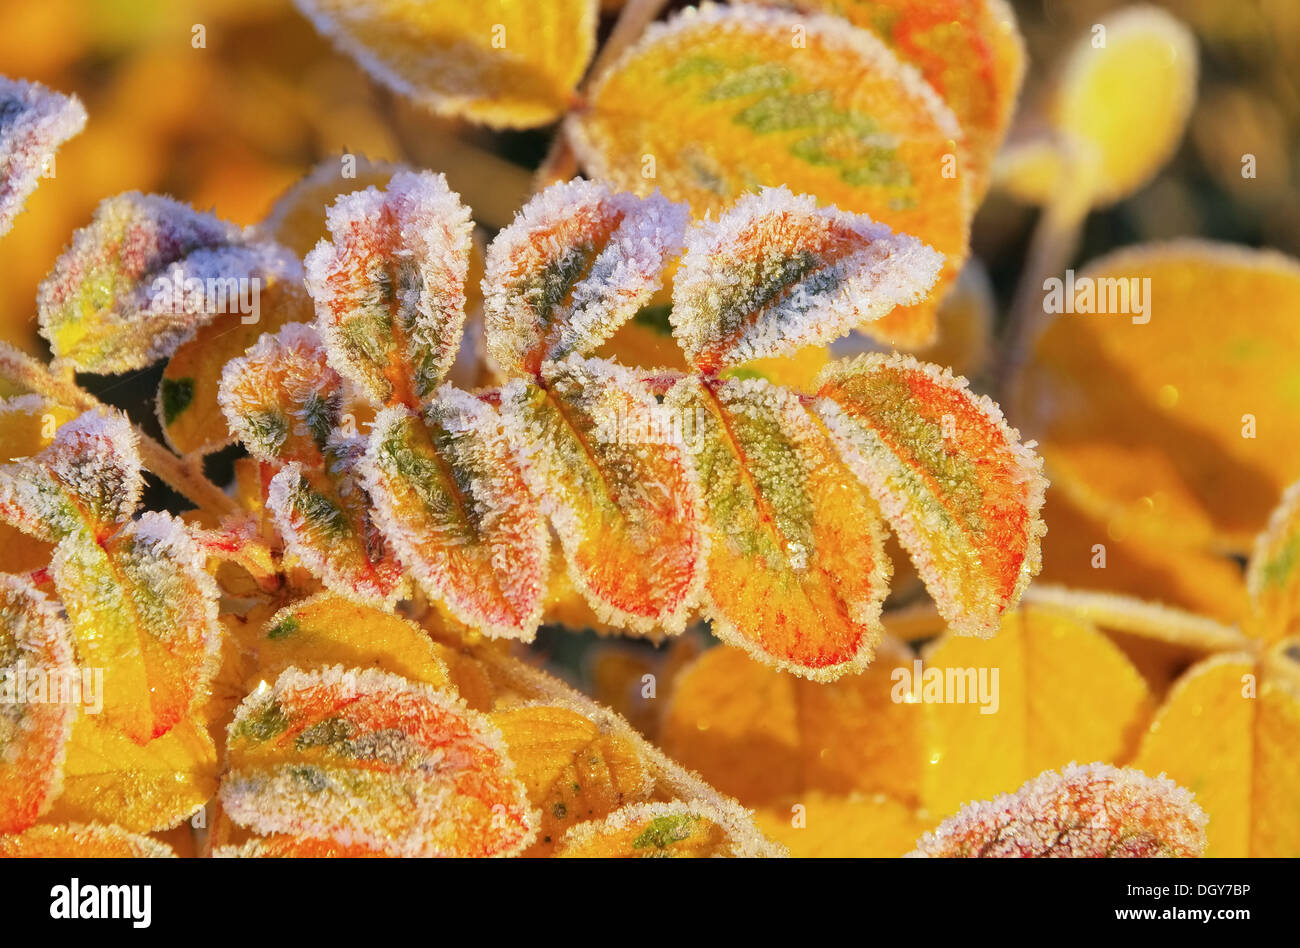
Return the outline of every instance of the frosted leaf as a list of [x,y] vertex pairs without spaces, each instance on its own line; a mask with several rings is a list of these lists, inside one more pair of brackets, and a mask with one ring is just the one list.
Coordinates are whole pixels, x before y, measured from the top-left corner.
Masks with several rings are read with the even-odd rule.
[[40,539],[52,542],[81,529],[96,531],[109,528],[129,517],[136,510],[143,484],[136,432],[126,417],[118,413],[89,411],[59,428],[52,443],[32,458],[16,459],[0,467],[0,518]]
[[274,335],[265,334],[243,356],[230,361],[223,370],[218,399],[231,430],[255,457],[265,462],[299,461],[318,466],[322,463],[322,451],[339,420],[343,396],[341,377],[328,365],[326,353],[316,330],[306,324],[290,323]]
[[892,568],[884,549],[883,523],[874,501],[843,462],[822,425],[803,406],[798,395],[760,379],[707,381],[687,376],[669,392],[664,405],[673,417],[689,420],[690,435],[685,439],[701,485],[707,485],[703,510],[710,551],[703,609],[712,618],[715,634],[768,664],[814,680],[829,680],[861,670],[871,660],[881,633],[880,615]]
[[969,391],[965,380],[904,355],[868,355],[830,365],[821,375],[813,411],[824,421],[850,468],[862,480],[914,562],[950,629],[961,634],[994,635],[1002,614],[1014,605],[1040,566],[1040,540],[1046,529],[1039,516],[1047,483],[1041,472],[1042,461],[1006,422],[996,404]]
[[499,369],[510,374],[536,373],[543,361],[592,352],[643,306],[661,285],[664,268],[680,253],[689,208],[670,202],[657,193],[643,199],[627,193],[613,193],[604,185],[577,179],[551,186],[533,198],[489,246],[483,283],[488,351]]
[[89,225],[79,229],[38,290],[39,328],[57,358],[66,359],[81,371],[114,374],[142,368],[168,356],[219,313],[252,311],[254,287],[274,279],[298,279],[302,270],[290,252],[274,244],[245,244],[239,228],[166,197],[130,192],[102,201]]
[[507,433],[524,458],[525,475],[559,535],[571,579],[603,621],[646,636],[680,633],[698,597],[707,549],[701,528],[699,491],[673,420],[635,373],[612,362],[575,357],[541,366],[541,385],[517,379],[501,391],[501,412]]
[[1137,770],[1096,763],[1067,766],[1063,772],[1046,771],[1011,794],[969,804],[920,840],[910,857],[1068,857],[1194,857],[1202,855],[1206,842],[1205,829],[1208,819],[1189,792],[1162,775],[1153,779]]
[[85,109],[77,96],[65,96],[37,83],[0,77],[0,237],[7,233],[29,197],[37,187],[41,176],[53,171],[49,164],[59,146],[82,131],[86,121]]
[[221,633],[217,615],[218,586],[205,569],[206,557],[190,535],[184,523],[164,513],[147,512],[101,542],[84,533],[69,534],[57,547],[50,569],[57,590],[65,608],[82,665],[104,671],[102,720],[141,745],[164,734],[205,697],[216,670]]
[[359,844],[344,845],[332,840],[312,839],[278,834],[273,836],[252,838],[238,846],[234,845],[215,847],[212,853],[213,858],[382,858],[388,855],[382,850]]
[[482,714],[469,710],[459,698],[384,672],[336,667],[308,673],[290,667],[270,686],[261,686],[239,706],[228,736],[229,771],[221,784],[220,801],[232,819],[262,834],[274,833],[373,848],[394,856],[484,856],[516,854],[529,844],[535,832],[524,788],[516,778],[499,733]]
[[324,468],[313,468],[290,462],[271,479],[267,493],[267,508],[289,551],[330,590],[353,600],[390,606],[406,591],[404,572],[370,517],[371,500],[359,480],[358,465],[365,447],[364,439],[334,437],[326,447]]
[[77,710],[72,691],[74,679],[79,680],[69,633],[56,605],[25,578],[0,573],[0,833],[17,832],[31,825],[45,812],[61,790],[66,747]]
[[402,403],[414,408],[438,388],[454,361],[465,317],[465,281],[468,273],[472,225],[469,212],[440,174],[405,172],[395,174],[384,192],[373,187],[340,197],[326,212],[331,241],[322,240],[306,259],[308,289],[315,301],[319,328],[334,367],[354,382],[376,404]]
[[501,428],[496,412],[487,404],[451,386],[444,386],[430,402],[423,420],[402,408],[386,409],[376,418],[362,469],[378,525],[412,575],[430,596],[442,601],[457,619],[491,636],[532,640],[539,622],[548,564],[549,531]]
[[0,834],[0,858],[108,859],[113,858],[173,858],[177,855],[171,847],[148,836],[129,832],[115,825],[70,823],[61,825],[43,824],[34,826],[21,833],[6,835]]
[[562,838],[556,852],[558,858],[656,858],[753,857],[769,855],[770,845],[756,833],[739,825],[726,814],[702,802],[656,802],[632,804],[621,808],[602,820],[581,823],[568,830]]
[[897,306],[919,302],[935,283],[943,264],[943,255],[910,236],[895,233],[865,216],[846,213],[834,207],[818,208],[814,198],[779,187],[744,195],[714,223],[706,219],[687,232],[687,250],[674,284],[671,318],[675,336],[689,359],[706,372],[754,359],[786,355],[808,345],[827,344],[862,323],[882,317]]

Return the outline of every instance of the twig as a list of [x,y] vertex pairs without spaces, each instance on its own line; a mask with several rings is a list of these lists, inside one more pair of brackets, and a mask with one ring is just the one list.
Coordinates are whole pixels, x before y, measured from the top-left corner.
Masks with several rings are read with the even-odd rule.
[[[143,465],[175,490],[199,506],[221,517],[243,515],[242,511],[236,502],[192,465],[177,456],[142,431],[136,426]],[[57,376],[45,364],[4,342],[0,342],[0,378],[18,386],[80,411],[103,411],[110,408],[66,377]]]

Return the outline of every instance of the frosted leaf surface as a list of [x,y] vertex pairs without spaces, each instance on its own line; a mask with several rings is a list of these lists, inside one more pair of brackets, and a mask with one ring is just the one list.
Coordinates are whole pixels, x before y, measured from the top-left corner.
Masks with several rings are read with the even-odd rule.
[[500,370],[510,373],[536,373],[543,361],[592,352],[647,303],[661,284],[664,269],[680,252],[689,209],[656,193],[642,199],[627,193],[615,193],[602,184],[577,179],[551,186],[528,202],[510,226],[501,231],[489,247],[483,284],[488,351]]
[[675,336],[689,359],[706,372],[754,359],[787,355],[804,346],[829,343],[862,323],[882,317],[898,306],[919,302],[936,283],[944,256],[912,237],[894,232],[864,216],[818,207],[814,198],[779,187],[744,195],[716,221],[704,220],[688,232],[686,254],[675,280],[671,318]]
[[136,510],[143,485],[137,435],[126,417],[115,412],[99,413],[90,410],[57,429],[53,442],[33,457],[13,460],[0,468],[0,518],[42,540],[53,541],[83,528],[93,532],[109,529],[129,517]]
[[965,380],[904,355],[868,355],[830,365],[822,373],[813,410],[825,423],[845,460],[866,486],[916,566],[947,623],[955,632],[985,636],[995,634],[1002,614],[1014,605],[1040,567],[1040,540],[1046,529],[1040,517],[1046,486],[1041,460],[1004,420],[996,404],[969,391]]
[[413,407],[431,396],[444,379],[455,358],[465,317],[465,283],[469,267],[472,224],[469,211],[440,174],[405,172],[395,174],[384,192],[374,187],[340,197],[326,212],[330,241],[322,240],[306,259],[308,289],[315,301],[319,328],[334,367],[378,405],[400,403]]
[[230,817],[260,833],[279,833],[377,849],[392,856],[473,856],[512,855],[522,850],[535,835],[525,791],[515,775],[499,733],[484,716],[468,709],[458,697],[375,670],[347,671],[338,666],[309,674],[290,667],[270,686],[261,687],[242,702],[228,731],[229,770],[221,785],[220,800]]
[[40,177],[53,171],[49,164],[59,146],[83,130],[86,120],[85,108],[76,96],[65,96],[36,83],[23,80],[13,80],[0,76],[0,237],[7,233],[29,197],[38,185]]
[[24,832],[10,835],[0,834],[0,858],[60,858],[64,859],[111,858],[173,858],[177,855],[171,847],[148,836],[129,832],[117,826],[97,823],[87,824],[42,824],[31,827]]
[[104,671],[102,720],[141,745],[169,731],[206,693],[216,669],[221,632],[217,616],[218,587],[205,569],[206,558],[182,522],[165,513],[146,512],[101,542],[84,533],[72,533],[60,542],[51,565],[54,584],[65,607],[81,664]]
[[66,359],[81,371],[113,374],[143,368],[174,353],[200,327],[222,313],[240,312],[246,304],[251,311],[254,282],[301,278],[301,266],[289,250],[272,243],[248,244],[237,227],[166,197],[130,192],[101,201],[90,224],[80,229],[38,289],[39,328],[57,358]]
[[1066,857],[1197,857],[1205,850],[1207,816],[1195,802],[1190,792],[1162,775],[1154,779],[1136,770],[1097,764],[1067,766],[1063,772],[1046,771],[1013,793],[968,805],[920,840],[910,857]]
[[747,650],[756,659],[802,676],[824,681],[862,669],[872,657],[881,633],[879,617],[891,570],[883,545],[883,525],[874,501],[841,459],[822,424],[804,408],[796,394],[759,379],[706,382],[689,376],[671,390],[664,403],[672,417],[689,420],[688,447],[701,484],[707,485],[703,510],[709,550],[704,606],[718,637]]
[[503,389],[501,411],[508,435],[525,458],[525,475],[559,535],[572,581],[604,621],[644,635],[674,634],[681,631],[698,595],[707,550],[700,524],[699,491],[674,422],[635,373],[612,362],[575,357],[542,365],[540,385],[518,379]]
[[422,417],[401,408],[386,409],[375,419],[362,473],[373,502],[376,522],[412,575],[429,595],[443,602],[458,619],[492,636],[531,640],[537,628],[548,569],[549,531],[492,407],[451,386],[441,388]]
[[24,578],[0,573],[0,833],[16,832],[33,824],[48,808],[61,789],[66,747],[77,708],[71,700],[60,700],[64,686],[70,689],[73,677],[78,675],[68,628],[59,615],[57,605]]

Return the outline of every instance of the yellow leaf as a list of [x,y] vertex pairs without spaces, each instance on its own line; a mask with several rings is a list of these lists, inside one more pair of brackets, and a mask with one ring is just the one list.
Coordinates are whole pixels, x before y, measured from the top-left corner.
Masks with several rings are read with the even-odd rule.
[[[1091,625],[1059,610],[1027,605],[1004,618],[999,635],[986,641],[950,635],[938,640],[926,654],[925,675],[912,685],[926,712],[928,754],[923,777],[923,803],[929,812],[939,815],[951,813],[964,803],[1009,791],[1045,770],[1080,760],[1117,761],[1130,752],[1150,713],[1151,699],[1142,677],[1119,649]],[[982,672],[988,686],[977,701],[971,699]]]
[[[1064,66],[1050,113],[1058,132],[1075,140],[1083,152],[1086,180],[1093,182],[1098,200],[1115,202],[1145,184],[1170,157],[1181,138],[1195,98],[1198,67],[1195,36],[1181,22],[1158,8],[1145,6],[1121,11],[1101,21],[1079,39]],[[1070,186],[1070,182],[1061,181],[1056,186]]]
[[1266,668],[1245,653],[1214,656],[1197,665],[1175,685],[1143,740],[1133,765],[1150,773],[1163,772],[1195,793],[1198,801],[1210,816],[1207,855],[1223,857],[1300,857],[1300,826],[1296,802],[1300,797],[1300,695],[1292,681],[1267,672]]
[[171,828],[192,815],[216,793],[219,764],[216,748],[207,730],[193,718],[187,718],[159,737],[142,746],[110,727],[97,716],[83,713],[74,725],[65,764],[64,789],[47,818],[53,822],[112,822],[134,832],[152,832]]
[[552,0],[543,4],[525,0],[498,0],[492,3],[427,3],[416,0],[375,0],[363,4],[342,0],[299,0],[298,5],[320,32],[369,71],[381,83],[439,115],[459,117],[498,127],[540,126],[556,118],[566,107],[594,49],[597,0]]
[[[876,37],[833,17],[766,9],[705,4],[655,25],[591,85],[585,108],[570,117],[567,130],[580,160],[591,175],[643,195],[659,188],[671,199],[689,201],[696,216],[719,212],[746,191],[780,184],[846,211],[867,214],[894,230],[917,238],[946,256],[945,278],[955,277],[966,255],[972,203],[961,130],[951,111],[913,69],[904,67]],[[902,308],[868,326],[871,335],[918,347],[933,337],[935,306],[928,301]]]
[[1266,530],[1258,537],[1248,566],[1247,581],[1252,607],[1248,627],[1253,635],[1265,641],[1274,641],[1300,632],[1300,561],[1300,482],[1287,489]]
[[603,818],[621,806],[647,800],[654,781],[634,748],[625,740],[569,708],[543,705],[504,710],[491,715],[492,722],[500,729],[519,778],[525,787],[531,804],[541,812],[537,841],[522,855],[547,857],[554,851],[566,829],[581,822]]
[[451,682],[448,668],[440,653],[446,648],[435,644],[421,627],[400,616],[324,591],[280,610],[267,621],[260,636],[250,644],[256,653],[256,671],[247,683],[249,691],[261,680],[270,682],[291,665],[310,670],[335,665],[356,669],[374,668],[443,689]]
[[36,858],[91,859],[157,857],[175,857],[174,853],[169,846],[148,837],[128,832],[116,826],[99,824],[78,824],[62,825],[38,824],[19,834],[0,835],[0,858]]
[[1292,354],[1300,344],[1300,325],[1293,317],[1300,302],[1300,263],[1275,253],[1194,241],[1132,247],[1093,262],[1074,281],[1076,303],[1095,289],[1093,309],[1103,296],[1108,315],[1076,313],[1055,316],[1039,338],[1013,392],[1012,414],[1028,435],[1037,437],[1055,488],[1084,513],[1164,544],[1242,551],[1247,549],[1286,487],[1300,472],[1293,448],[1300,439],[1300,387],[1296,386]]
[[826,683],[811,682],[756,664],[740,650],[724,646],[710,649],[678,676],[665,716],[660,741],[666,752],[687,767],[700,771],[711,784],[749,806],[769,805],[780,799],[816,791],[834,794],[883,792],[901,801],[917,801],[923,750],[922,720],[916,705],[892,700],[891,681],[898,667],[910,669],[914,656],[906,647],[888,638],[880,644],[876,661],[861,674]]
[[899,858],[914,847],[916,839],[933,826],[933,821],[925,819],[910,806],[883,794],[841,796],[812,792],[789,800],[788,804],[761,808],[756,813],[755,819],[760,829],[770,838],[786,845],[794,858]]
[[755,833],[746,831],[723,813],[703,804],[669,803],[633,804],[616,811],[603,821],[580,824],[567,831],[555,855],[564,858],[692,858],[722,856],[746,857],[775,855],[772,846]]
[[[0,401],[0,461],[36,455],[50,444],[58,427],[75,417],[77,412],[49,402],[36,395],[24,395]],[[5,523],[0,525],[0,571],[18,573],[28,572],[48,565],[54,547]]]

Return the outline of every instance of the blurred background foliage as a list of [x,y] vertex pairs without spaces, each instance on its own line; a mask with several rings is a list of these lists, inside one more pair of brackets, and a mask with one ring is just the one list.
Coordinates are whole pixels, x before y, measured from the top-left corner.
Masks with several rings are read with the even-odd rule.
[[[261,220],[276,197],[320,159],[346,151],[376,159],[403,160],[445,171],[471,204],[491,200],[505,213],[527,193],[527,169],[543,156],[550,130],[502,135],[428,116],[371,82],[354,63],[334,51],[285,0],[0,0],[0,73],[42,81],[83,98],[91,118],[85,132],[59,152],[55,180],[37,190],[0,253],[0,333],[31,352],[42,351],[33,320],[36,287],[75,229],[87,223],[101,198],[130,189],[167,193],[245,226]],[[1195,112],[1181,150],[1155,181],[1124,202],[1090,217],[1079,260],[1134,241],[1192,234],[1300,253],[1300,4],[1290,0],[1166,0],[1161,4],[1194,28],[1201,46],[1202,72]],[[1066,48],[1107,12],[1127,4],[1110,0],[1020,0],[1014,4],[1030,50],[1031,66],[1022,103],[1042,94],[1044,81]],[[1021,265],[1025,242],[1037,211],[993,194],[976,219],[973,249],[987,263],[1003,302]],[[1257,156],[1257,178],[1241,178],[1241,155]],[[457,140],[472,143],[503,161],[457,150]],[[196,25],[204,28],[204,48],[193,45]],[[618,2],[606,3],[605,31]]]

